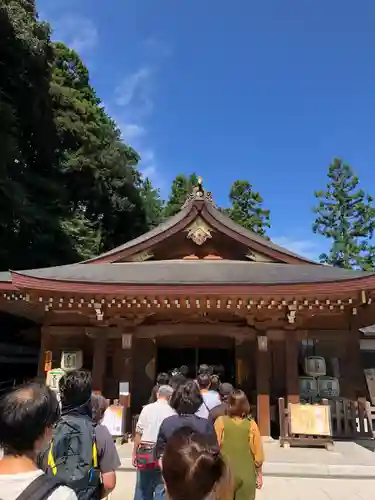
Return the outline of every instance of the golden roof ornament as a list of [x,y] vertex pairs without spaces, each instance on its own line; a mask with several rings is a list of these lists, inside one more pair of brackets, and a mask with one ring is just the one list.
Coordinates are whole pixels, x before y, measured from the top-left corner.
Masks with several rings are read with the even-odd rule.
[[201,176],[198,176],[197,180],[197,184],[194,186],[192,191],[189,195],[184,204],[182,208],[184,208],[190,203],[193,201],[198,200],[202,200],[207,201],[211,203],[215,206],[215,204],[212,197],[212,193],[205,190],[203,186],[203,180]]

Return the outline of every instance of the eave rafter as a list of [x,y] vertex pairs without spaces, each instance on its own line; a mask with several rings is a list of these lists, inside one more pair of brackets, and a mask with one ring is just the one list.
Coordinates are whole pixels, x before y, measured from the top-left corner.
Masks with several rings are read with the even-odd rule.
[[[314,312],[331,311],[337,312],[349,309],[355,314],[358,307],[365,305],[361,300],[361,296],[346,297],[342,299],[330,299],[325,297],[298,299],[287,297],[276,297],[272,299],[260,296],[239,295],[231,296],[224,289],[221,295],[207,295],[194,293],[187,295],[186,286],[183,294],[167,293],[161,295],[146,296],[138,295],[106,295],[68,294],[41,292],[34,291],[29,293],[3,293],[7,301],[25,301],[36,306],[42,307],[44,311],[56,311],[77,312],[87,315],[102,315],[121,316],[121,311],[136,313],[143,311],[178,310],[194,310],[198,311],[225,310],[238,313],[242,310],[246,313],[260,311],[285,311],[291,324],[298,313],[306,311]],[[372,304],[372,298],[366,296],[366,304]]]

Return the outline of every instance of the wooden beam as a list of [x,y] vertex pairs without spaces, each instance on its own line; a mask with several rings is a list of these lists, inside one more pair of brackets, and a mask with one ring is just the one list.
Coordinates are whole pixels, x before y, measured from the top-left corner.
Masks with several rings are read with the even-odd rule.
[[161,323],[153,325],[141,325],[137,327],[136,334],[137,338],[150,338],[168,336],[172,335],[175,336],[190,336],[204,335],[216,337],[218,336],[237,337],[241,337],[244,339],[255,339],[255,330],[246,326],[239,326],[228,323],[221,322],[213,323],[182,323]]
[[290,403],[299,403],[300,398],[299,395],[299,385],[298,362],[298,343],[295,332],[289,332],[285,340],[285,355],[286,381],[287,401]]
[[102,393],[104,386],[104,380],[106,368],[107,346],[107,337],[104,331],[102,335],[97,335],[93,340],[94,344],[93,353],[92,383],[93,392]]

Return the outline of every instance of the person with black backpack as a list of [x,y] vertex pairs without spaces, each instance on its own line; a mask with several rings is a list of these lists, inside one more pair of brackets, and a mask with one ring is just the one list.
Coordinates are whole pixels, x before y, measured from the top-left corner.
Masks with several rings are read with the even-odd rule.
[[98,500],[109,494],[116,487],[116,470],[121,464],[112,438],[108,432],[103,432],[102,426],[96,426],[92,419],[92,408],[91,404],[92,386],[91,373],[84,370],[76,370],[67,373],[60,379],[59,386],[61,402],[61,417],[55,427],[49,448],[44,453],[40,462],[41,467],[50,476],[63,480],[76,494],[78,500]]
[[64,485],[64,481],[44,474],[38,467],[36,462],[37,454],[51,439],[53,427],[60,417],[60,408],[55,394],[43,384],[29,383],[6,394],[0,401],[0,446],[4,448],[4,456],[0,461],[0,496],[2,500],[78,500],[74,491]]

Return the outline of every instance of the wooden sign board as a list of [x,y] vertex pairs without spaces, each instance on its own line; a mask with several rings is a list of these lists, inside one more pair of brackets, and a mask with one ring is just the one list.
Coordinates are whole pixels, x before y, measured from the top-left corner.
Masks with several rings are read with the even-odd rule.
[[327,405],[293,404],[288,404],[290,420],[290,433],[293,435],[320,436],[326,436],[328,437],[332,435],[331,420],[330,407]]

